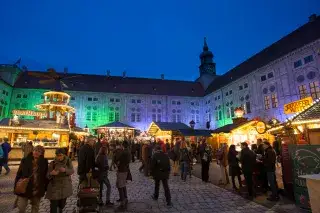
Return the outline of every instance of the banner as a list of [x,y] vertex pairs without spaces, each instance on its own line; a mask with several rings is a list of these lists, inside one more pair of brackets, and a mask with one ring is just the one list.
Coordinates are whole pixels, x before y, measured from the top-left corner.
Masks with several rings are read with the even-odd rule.
[[46,113],[44,112],[39,111],[27,110],[13,110],[12,113],[14,115],[32,116],[37,117],[46,117]]
[[310,106],[313,102],[312,97],[309,97],[296,101],[284,105],[284,113],[287,114],[291,114],[301,112],[306,108]]

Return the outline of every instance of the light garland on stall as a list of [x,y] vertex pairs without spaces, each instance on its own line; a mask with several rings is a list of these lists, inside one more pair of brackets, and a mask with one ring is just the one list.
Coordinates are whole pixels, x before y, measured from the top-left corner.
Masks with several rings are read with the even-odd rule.
[[65,96],[69,98],[70,98],[70,95],[64,92],[48,91],[50,92],[45,92],[44,95],[48,95],[52,94],[53,95],[57,94]]
[[317,99],[308,107],[303,111],[301,112],[299,112],[289,118],[286,119],[286,122],[291,122],[296,125],[297,124],[302,124],[316,122],[320,122],[320,119],[315,119],[303,121],[298,121],[294,122],[294,121],[292,122],[293,118],[294,119],[301,114],[301,113],[310,108],[316,104],[320,102],[320,98]]
[[39,128],[34,127],[32,128],[22,127],[6,126],[0,126],[0,129],[6,129],[21,130],[32,130],[47,131],[59,131],[63,132],[64,131],[68,131],[68,132],[71,130],[67,129],[55,129]]

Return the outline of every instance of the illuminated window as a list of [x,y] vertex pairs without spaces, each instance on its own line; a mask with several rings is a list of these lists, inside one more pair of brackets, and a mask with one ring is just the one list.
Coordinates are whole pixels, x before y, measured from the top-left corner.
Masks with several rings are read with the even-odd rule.
[[298,89],[299,89],[300,100],[301,99],[308,97],[308,93],[307,90],[306,85],[299,85]]
[[132,108],[131,111],[132,109],[131,118],[131,122],[141,122],[141,109],[139,108]]
[[234,114],[234,107],[230,107],[231,115],[232,119],[235,115]]
[[275,93],[271,95],[272,108],[277,108],[278,106],[278,101],[277,94]]
[[229,118],[231,117],[231,111],[229,107],[226,109],[226,117]]
[[131,122],[135,122],[135,113],[131,113]]
[[97,112],[92,112],[92,121],[97,121]]
[[222,120],[222,111],[220,109],[219,114],[219,120]]
[[270,109],[270,97],[269,96],[265,96],[264,99],[264,105],[266,110]]
[[320,94],[319,81],[317,81],[309,83],[310,88],[310,92],[313,99],[315,100],[319,98],[320,98]]

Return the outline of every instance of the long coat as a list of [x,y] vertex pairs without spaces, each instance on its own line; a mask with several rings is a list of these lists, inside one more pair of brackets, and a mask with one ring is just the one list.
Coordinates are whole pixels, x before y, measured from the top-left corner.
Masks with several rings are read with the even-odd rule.
[[169,178],[170,170],[170,160],[167,154],[166,154],[161,151],[159,152],[158,150],[153,156],[151,162],[151,173],[154,178],[154,179],[159,180],[167,179]]
[[[33,171],[33,167],[32,163],[33,161],[33,157],[31,153],[27,156],[28,157],[22,159],[17,173],[16,175],[14,187],[20,178],[27,178],[31,177],[31,178],[28,184],[26,191],[27,192],[23,194],[19,194],[18,196],[30,198],[34,197],[33,192],[33,179],[32,175]],[[47,177],[46,177],[48,169],[48,160],[46,159],[42,156],[40,156],[38,160],[38,170],[36,174],[34,174],[38,176],[38,186],[37,193],[35,196],[39,197],[43,197],[44,196],[48,181]]]
[[[65,156],[63,161],[60,161],[56,160],[56,159],[49,164],[48,174],[47,175],[49,179],[49,183],[46,195],[46,198],[50,200],[58,200],[66,198],[72,195],[73,194],[71,177],[70,177],[74,172],[72,162],[67,156]],[[50,172],[54,170],[60,170],[58,169],[62,167],[63,167],[67,170],[63,173],[59,173],[59,174],[55,176],[50,176]]]
[[238,154],[237,152],[233,152],[229,150],[228,155],[229,171],[229,175],[232,176],[236,176],[241,175],[241,169],[239,165],[239,160],[236,155]]

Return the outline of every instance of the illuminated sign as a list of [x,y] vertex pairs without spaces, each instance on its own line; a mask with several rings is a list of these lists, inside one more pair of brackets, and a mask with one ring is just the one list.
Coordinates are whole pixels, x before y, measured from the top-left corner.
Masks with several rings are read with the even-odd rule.
[[312,97],[308,97],[285,105],[284,106],[284,113],[287,114],[297,113],[302,111],[306,108],[310,106],[313,102]]
[[46,113],[44,112],[29,110],[14,110],[13,109],[12,114],[15,115],[29,116],[42,117],[46,117]]
[[265,123],[262,121],[260,121],[256,123],[256,130],[259,134],[263,134],[267,131],[267,127]]

